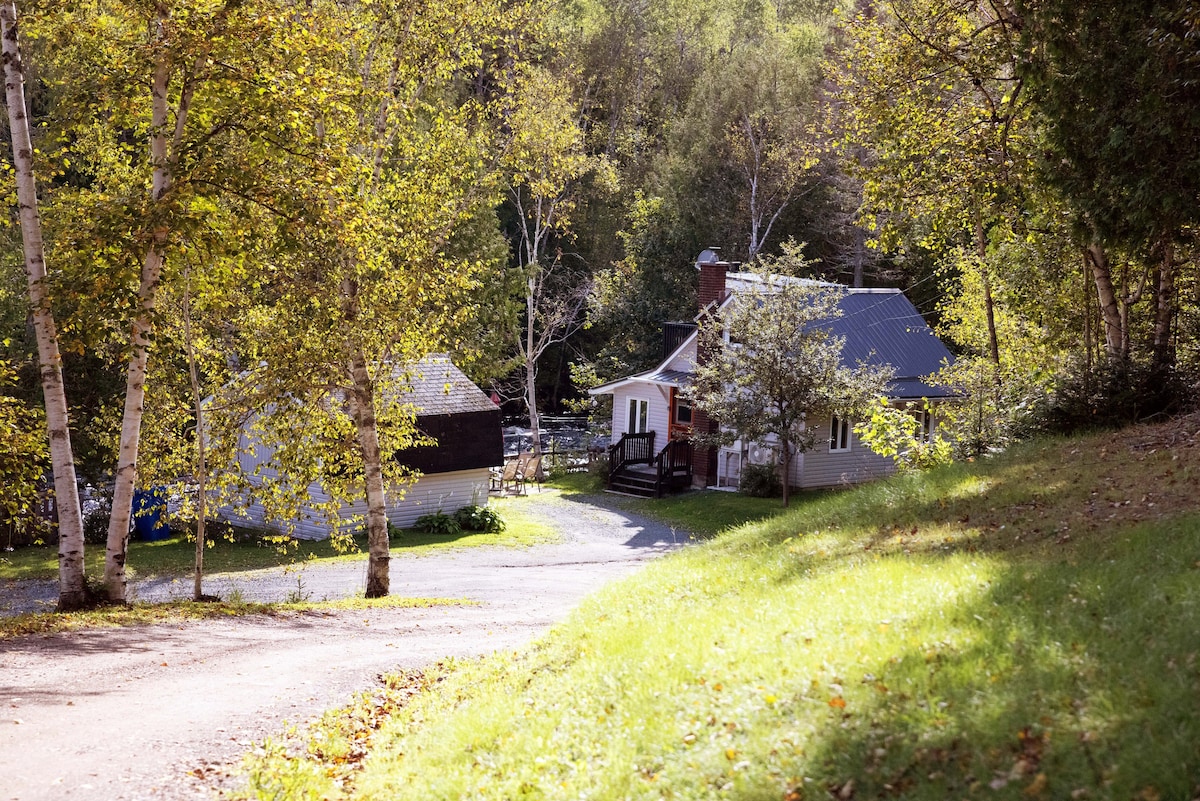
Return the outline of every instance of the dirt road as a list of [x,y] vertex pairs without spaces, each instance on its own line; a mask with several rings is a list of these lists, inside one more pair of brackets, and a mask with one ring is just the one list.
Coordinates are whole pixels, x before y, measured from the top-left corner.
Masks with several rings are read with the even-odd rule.
[[[569,500],[548,493],[528,499],[532,511],[549,519],[565,536],[562,543],[526,549],[466,549],[435,556],[392,559],[392,594],[468,598],[480,605],[386,610],[274,618],[259,617],[23,638],[0,643],[0,800],[117,799],[209,799],[231,765],[253,743],[346,702],[354,692],[369,688],[382,671],[423,666],[446,656],[476,656],[523,645],[560,620],[587,594],[686,540],[672,529],[615,510],[601,499]],[[316,599],[360,592],[365,564],[307,568],[302,589]],[[250,598],[262,587],[297,586],[296,576],[264,571],[259,577],[224,577]],[[142,599],[170,592],[170,586],[139,586]]]

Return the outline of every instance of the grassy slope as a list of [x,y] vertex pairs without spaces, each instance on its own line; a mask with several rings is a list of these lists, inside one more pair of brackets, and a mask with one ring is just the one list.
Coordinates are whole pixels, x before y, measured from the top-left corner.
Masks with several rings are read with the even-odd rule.
[[[803,799],[824,798],[1191,798],[1200,791],[1200,519],[1193,497],[1200,478],[1200,419],[1175,426],[1028,445],[998,459],[895,479],[848,492],[805,498],[787,514],[747,525],[676,555],[594,597],[568,622],[530,650],[446,668],[381,729],[355,787],[357,796],[382,799],[653,798]],[[262,797],[287,784],[289,797],[336,795],[316,761],[280,761],[254,770]]]

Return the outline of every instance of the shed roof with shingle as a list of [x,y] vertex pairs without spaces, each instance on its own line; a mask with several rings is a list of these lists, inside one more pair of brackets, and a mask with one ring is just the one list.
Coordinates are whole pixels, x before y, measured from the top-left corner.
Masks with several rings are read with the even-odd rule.
[[408,392],[404,393],[402,400],[413,405],[417,410],[418,417],[426,416],[495,411],[497,407],[488,396],[476,385],[445,355],[429,355],[405,369]]

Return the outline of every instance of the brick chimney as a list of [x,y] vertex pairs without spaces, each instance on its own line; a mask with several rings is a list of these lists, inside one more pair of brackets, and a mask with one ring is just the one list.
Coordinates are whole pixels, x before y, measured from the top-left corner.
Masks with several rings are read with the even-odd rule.
[[696,265],[700,272],[698,299],[701,311],[714,301],[718,304],[724,300],[726,295],[726,275],[731,267],[730,263],[720,260],[718,248],[708,248],[699,255]]
[[[707,248],[697,259],[696,265],[700,273],[698,300],[701,313],[711,304],[718,305],[726,299],[726,276],[732,265],[720,259],[718,248]],[[701,488],[716,484],[718,453],[716,448],[697,446],[693,454],[693,484]],[[719,429],[719,423],[697,408],[693,414],[693,429],[697,434],[706,435],[715,434]],[[697,361],[705,361],[707,355],[701,347],[697,353]]]

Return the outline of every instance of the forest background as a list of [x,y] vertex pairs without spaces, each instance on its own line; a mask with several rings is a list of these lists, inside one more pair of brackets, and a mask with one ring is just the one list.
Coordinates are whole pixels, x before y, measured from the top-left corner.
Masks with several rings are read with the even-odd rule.
[[[709,245],[742,262],[800,243],[816,278],[903,289],[959,357],[946,379],[970,393],[960,439],[978,451],[1041,431],[1119,424],[1177,412],[1193,401],[1200,367],[1196,225],[1200,216],[1200,7],[1188,2],[895,0],[888,2],[601,0],[292,4],[278,0],[161,3],[42,0],[20,7],[25,83],[45,241],[47,308],[57,322],[74,465],[87,483],[132,487],[201,476],[235,494],[244,478],[225,468],[247,420],[278,448],[281,473],[320,480],[348,495],[404,478],[385,455],[416,440],[411,411],[385,403],[404,379],[388,366],[443,352],[514,410],[561,411],[592,384],[652,366],[661,355],[661,323],[695,316],[695,256]],[[0,472],[8,515],[20,521],[49,465],[37,347],[16,209],[16,173],[2,176],[14,213],[2,231],[0,281]],[[123,553],[129,520],[115,513],[106,534],[108,598],[124,600]],[[280,483],[269,501],[282,517],[299,501]],[[82,599],[81,574],[63,589],[66,607]]]

